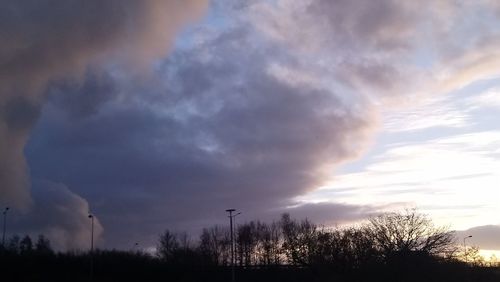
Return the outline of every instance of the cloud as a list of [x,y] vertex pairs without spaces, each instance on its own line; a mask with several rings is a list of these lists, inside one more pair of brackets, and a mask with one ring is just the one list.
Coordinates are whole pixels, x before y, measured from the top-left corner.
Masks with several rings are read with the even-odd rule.
[[[236,206],[249,215],[264,216],[276,208],[285,208],[294,197],[322,185],[333,167],[358,156],[366,146],[368,138],[377,124],[377,115],[369,101],[360,96],[346,94],[341,89],[326,87],[330,72],[312,79],[318,68],[297,63],[298,57],[294,50],[288,52],[280,42],[261,34],[247,17],[248,7],[240,11],[228,29],[204,35],[204,40],[193,46],[175,51],[159,68],[160,83],[153,88],[131,86],[117,78],[118,93],[115,99],[104,103],[87,118],[69,123],[57,102],[51,102],[48,106],[28,150],[33,175],[66,183],[79,194],[92,200],[106,228],[117,234],[124,233],[123,226],[138,213],[152,222],[145,228],[155,233],[169,225],[181,228],[201,222],[210,223],[221,219],[220,212],[229,206]],[[91,80],[64,94],[77,102],[87,84],[94,84]],[[368,77],[363,71],[363,84],[378,83],[379,77]],[[140,99],[129,98],[140,88]],[[103,191],[110,196],[97,198],[98,191]],[[355,86],[350,86],[349,93],[359,91]]]
[[359,205],[343,203],[327,202],[319,202],[315,203],[299,203],[296,205],[283,209],[283,212],[289,213],[291,216],[299,219],[306,218],[312,221],[313,223],[326,226],[332,226],[352,224],[365,220],[372,216],[385,212],[400,209],[405,206],[403,203],[395,203],[383,206],[367,205]]
[[[91,223],[88,216],[91,212],[87,201],[71,191],[63,184],[46,181],[35,181],[33,186],[32,193],[34,204],[32,209],[26,213],[21,214],[14,211],[9,214],[9,229],[11,233],[22,234],[29,234],[35,239],[38,234],[43,234],[51,241],[51,245],[57,250],[82,249],[88,249],[90,246],[91,230]],[[103,232],[103,228],[97,216],[94,220],[94,237],[97,246],[101,240],[101,236]]]
[[[88,69],[85,74],[83,79],[68,78],[51,84],[48,92],[51,97],[53,97],[52,102],[59,108],[65,111],[71,120],[82,119],[89,117],[95,114],[101,109],[103,104],[109,102],[117,97],[116,82],[110,73],[97,69]],[[66,93],[72,93],[72,95],[66,95]]]
[[457,231],[457,237],[460,239],[470,235],[473,237],[468,240],[468,243],[478,247],[481,249],[492,250],[500,250],[500,243],[497,238],[500,238],[500,225],[485,225],[483,226],[477,226],[467,229],[468,230]]
[[[261,215],[273,207],[284,206],[289,198],[318,186],[329,165],[354,157],[366,138],[371,122],[337,103],[336,94],[307,84],[294,88],[267,71],[267,57],[252,49],[244,50],[246,59],[240,58],[242,49],[234,47],[235,43],[245,39],[245,31],[226,37],[225,33],[215,43],[217,48],[210,62],[198,55],[207,45],[191,51],[174,52],[169,61],[183,60],[183,64],[165,63],[165,88],[142,92],[140,104],[129,100],[124,106],[122,95],[134,95],[129,88],[121,88],[116,99],[99,104],[90,116],[68,122],[66,109],[61,108],[58,95],[62,95],[77,105],[81,105],[80,99],[88,99],[81,93],[95,85],[95,80],[91,77],[80,86],[60,94],[56,91],[33,135],[39,136],[31,142],[27,150],[33,175],[38,177],[45,176],[67,184],[87,199],[91,199],[106,227],[122,234],[127,221],[139,214],[152,220],[148,230],[157,234],[167,223],[181,228],[197,220],[217,218],[224,207],[235,205],[249,214]],[[224,54],[227,59],[220,65],[217,58]],[[106,197],[97,198],[104,191]]]
[[481,109],[488,108],[495,109],[500,108],[500,96],[499,89],[497,88],[491,88],[493,89],[489,89],[483,93],[480,94],[473,97],[469,97],[465,103],[472,109]]
[[408,47],[409,39],[416,23],[419,19],[418,15],[419,11],[412,10],[412,4],[398,3],[391,1],[362,1],[362,3],[353,3],[349,1],[296,1],[282,0],[275,3],[262,2],[255,5],[254,11],[264,13],[252,15],[263,21],[256,24],[265,32],[280,40],[286,41],[290,44],[300,48],[314,49],[321,48],[325,45],[340,49],[347,46],[355,49],[345,50],[349,52],[356,52],[375,48],[383,52]]
[[[338,87],[345,95],[354,97],[361,96],[372,101],[384,100],[392,96],[391,100],[403,91],[409,91],[412,85],[415,93],[420,80],[418,71],[408,61],[416,47],[412,37],[418,37],[418,25],[424,18],[421,13],[426,12],[421,9],[413,9],[412,4],[390,1],[362,1],[362,3],[353,3],[349,1],[298,1],[281,0],[274,4],[264,1],[254,5],[251,15],[259,31],[285,46],[297,55],[298,64],[317,75],[328,76],[335,82],[329,81],[329,87]],[[360,102],[349,99],[350,103]]]
[[498,213],[498,190],[495,184],[499,176],[496,169],[499,165],[499,156],[495,154],[499,138],[498,131],[485,131],[464,134],[443,136],[439,138],[430,138],[414,143],[397,143],[387,147],[381,152],[373,156],[370,163],[366,167],[359,171],[337,175],[331,183],[318,190],[298,198],[299,200],[308,202],[321,200],[326,201],[331,199],[357,205],[378,204],[386,204],[406,201],[408,206],[416,206],[424,212],[429,213],[441,224],[446,225],[453,224],[454,228],[465,228],[469,226],[476,225],[480,222],[485,224],[495,220],[494,214]]
[[[40,96],[22,103],[28,112],[31,108],[27,102],[37,106],[30,117],[41,116],[25,150],[33,177],[63,183],[90,202],[106,229],[109,246],[129,246],[131,240],[152,242],[153,236],[168,226],[180,229],[200,228],[207,224],[225,221],[224,209],[235,206],[247,216],[259,217],[282,212],[299,196],[311,191],[331,180],[332,169],[343,163],[358,157],[365,151],[380,123],[381,113],[399,104],[410,104],[428,95],[436,94],[437,84],[460,72],[461,64],[445,51],[461,32],[448,25],[435,29],[441,22],[457,20],[462,11],[443,2],[443,10],[419,3],[396,1],[364,1],[362,5],[351,1],[216,1],[205,24],[187,32],[190,37],[166,58],[159,59],[169,41],[155,35],[174,19],[173,27],[178,28],[176,4],[196,2],[166,2],[168,15],[158,16],[156,2],[121,2],[115,10],[116,1],[91,14],[85,6],[69,19],[50,24],[61,28],[56,38],[68,31],[69,53],[52,50],[52,39],[40,42],[37,50],[48,50],[37,61],[40,68],[50,67],[49,77],[54,78],[45,91],[48,101],[40,112]],[[365,213],[364,204],[340,204],[303,206],[299,211],[312,214],[314,210],[337,213],[339,221],[353,219]],[[133,67],[137,61],[156,59],[152,78],[136,80],[121,61],[131,57]],[[105,27],[92,36],[87,48],[87,37],[80,38],[79,34],[92,34],[94,25],[80,32],[87,13],[97,18],[95,28]],[[29,132],[27,128],[14,143],[18,146],[11,157],[22,162],[21,154]],[[429,47],[428,39],[442,32],[453,32],[451,39]],[[80,73],[79,80],[60,76],[69,70]],[[455,58],[466,57],[470,49],[456,49]],[[443,73],[439,67],[445,59],[454,67]],[[14,58],[16,48],[10,47],[5,57]],[[16,123],[24,128],[34,126],[29,121]],[[407,156],[409,152],[397,150],[391,153]],[[163,35],[170,39],[173,32],[168,28]],[[465,160],[462,156],[450,153],[454,160]],[[448,17],[433,17],[444,10]],[[104,62],[105,66],[94,67],[96,61]],[[31,72],[47,74],[32,67]],[[26,171],[21,163],[16,171]],[[179,22],[192,17],[191,12]],[[425,153],[438,152],[428,148]],[[40,15],[52,14],[41,10]],[[342,203],[341,197],[332,200]],[[66,46],[63,41],[56,46]],[[47,75],[40,80],[47,82]]]
[[66,1],[62,3],[50,0],[40,1],[2,2],[0,12],[0,39],[3,43],[0,49],[0,144],[0,173],[1,204],[26,209],[30,202],[28,169],[24,160],[23,151],[31,130],[37,120],[44,99],[44,88],[49,80],[56,80],[65,77],[78,75],[88,64],[96,64],[104,57],[129,61],[138,67],[138,63],[148,63],[166,53],[172,42],[175,33],[181,25],[200,14],[206,4],[206,1],[105,1]]
[[500,54],[498,51],[498,47],[500,44],[500,40],[497,39],[498,34],[488,34],[476,42],[472,48],[460,54],[455,58],[446,60],[443,61],[443,65],[436,74],[439,81],[436,91],[445,92],[462,88],[468,85],[472,82],[482,79],[491,79],[499,76],[498,66],[500,65]]
[[412,132],[431,129],[434,128],[462,128],[468,126],[470,123],[470,115],[454,103],[452,97],[448,96],[440,96],[428,99],[424,99],[416,106],[391,111],[386,113],[384,121],[384,131],[389,132]]

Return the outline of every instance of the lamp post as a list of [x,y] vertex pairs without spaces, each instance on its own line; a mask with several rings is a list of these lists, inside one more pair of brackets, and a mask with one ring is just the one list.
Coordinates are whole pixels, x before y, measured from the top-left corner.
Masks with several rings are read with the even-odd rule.
[[88,217],[91,221],[91,238],[90,255],[90,267],[89,280],[92,282],[93,280],[93,242],[94,224],[94,216],[91,214],[89,214]]
[[234,250],[234,245],[233,226],[233,218],[238,215],[241,214],[240,212],[236,214],[233,215],[233,212],[237,211],[234,209],[228,209],[225,211],[229,213],[230,224],[230,228],[231,248],[231,281],[234,282],[235,280],[235,269]]
[[465,257],[465,262],[468,263],[467,251],[466,240],[466,239],[471,238],[472,238],[472,235],[470,235],[463,238],[464,253]]
[[90,252],[93,253],[93,241],[94,225],[94,217],[91,213],[90,215],[89,213],[88,218],[92,219],[91,220],[91,243]]
[[3,212],[3,226],[2,243],[2,247],[5,247],[5,242],[6,226],[7,212],[9,209],[9,207],[6,207]]

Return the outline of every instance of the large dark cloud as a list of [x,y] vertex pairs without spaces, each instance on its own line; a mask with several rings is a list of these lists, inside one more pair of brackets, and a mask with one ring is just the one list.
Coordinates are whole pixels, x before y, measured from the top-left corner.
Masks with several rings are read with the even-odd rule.
[[66,76],[75,76],[89,64],[96,63],[106,55],[108,60],[111,55],[117,60],[121,58],[134,63],[146,63],[165,53],[172,41],[173,34],[186,19],[192,18],[204,5],[205,1],[82,1],[76,0],[63,2],[48,0],[40,1],[2,1],[0,12],[0,92],[0,154],[2,158],[0,162],[0,190],[4,196],[0,200],[0,204],[7,204],[19,208],[26,208],[29,203],[29,182],[25,163],[22,152],[30,131],[36,120],[44,99],[44,88],[49,80],[55,80]]
[[[89,208],[88,202],[68,189],[64,184],[45,181],[34,181],[31,195],[35,204],[28,215],[19,213],[15,211],[11,211],[8,216],[9,226],[8,230],[13,230],[18,234],[26,234],[31,235],[34,239],[38,234],[42,234],[51,239],[51,245],[58,251],[73,249],[88,249],[90,242],[90,219],[88,218]],[[94,218],[94,236],[98,241],[103,231],[103,228],[98,219]]]
[[[235,206],[249,213],[260,215],[273,207],[284,207],[291,198],[321,184],[323,166],[351,157],[364,137],[365,131],[370,121],[342,106],[334,93],[306,86],[299,88],[289,86],[266,72],[266,57],[253,50],[246,49],[246,59],[227,58],[222,65],[215,61],[201,62],[196,49],[188,53],[175,54],[165,67],[175,69],[175,73],[166,78],[166,86],[165,93],[142,93],[141,103],[131,102],[125,105],[119,102],[104,103],[93,115],[81,119],[68,121],[68,113],[57,96],[64,95],[71,101],[85,97],[79,94],[87,88],[86,84],[70,93],[58,93],[49,105],[28,149],[28,155],[34,177],[44,177],[65,183],[85,198],[91,199],[105,226],[118,225],[111,229],[124,233],[128,221],[138,213],[144,218],[149,218],[158,231],[170,224],[182,229],[193,221],[205,219],[207,225],[211,218],[216,219],[227,206]],[[219,54],[239,56],[240,49],[231,46],[245,38],[220,36],[217,43]],[[185,60],[183,65],[169,65],[177,59]],[[194,87],[199,80],[205,84],[204,88]],[[96,85],[91,77],[87,82]]]
[[[134,70],[129,72],[137,74],[144,71],[152,61],[166,54],[173,42],[174,34],[182,25],[200,15],[206,5],[205,0],[173,1],[156,1],[152,0],[140,1],[88,1],[72,0],[63,2],[50,0],[29,0],[27,1],[0,1],[0,102],[0,206],[10,206],[15,211],[31,212],[31,217],[38,208],[36,201],[30,194],[30,178],[24,155],[24,150],[32,129],[38,119],[46,97],[46,88],[50,82],[60,85],[57,81],[69,79],[74,80],[73,84],[78,85],[78,78],[89,65],[100,66],[104,64],[126,67],[134,66]],[[96,81],[95,85],[88,85],[77,105],[65,102],[74,117],[92,114],[94,110],[91,105],[105,98],[96,96],[95,89],[105,87],[103,83]],[[74,86],[59,87],[62,92]],[[68,242],[79,240],[67,237]],[[108,92],[108,88],[100,92]],[[69,230],[70,234],[76,234]]]
[[[135,241],[153,245],[157,234],[167,227],[194,231],[208,224],[227,221],[223,210],[233,207],[243,211],[242,219],[275,218],[285,211],[327,222],[342,222],[357,220],[376,211],[381,207],[329,203],[298,206],[293,209],[287,208],[298,204],[294,199],[327,181],[336,165],[359,156],[377,125],[380,108],[388,106],[387,100],[406,97],[408,89],[420,82],[417,70],[407,66],[411,61],[425,9],[416,9],[415,4],[393,1],[366,1],[357,6],[350,1],[281,1],[216,1],[207,24],[189,32],[190,37],[168,57],[157,63],[151,77],[138,79],[135,64],[154,59],[163,54],[175,29],[204,1],[110,1],[102,6],[87,4],[62,6],[54,11],[35,1],[20,11],[39,15],[21,26],[24,30],[16,31],[16,25],[10,23],[8,30],[20,37],[0,52],[0,59],[20,69],[29,68],[28,83],[22,83],[21,72],[6,75],[1,85],[3,94],[14,88],[29,94],[10,94],[0,99],[0,106],[11,102],[19,111],[3,110],[0,133],[18,147],[0,144],[16,167],[5,182],[19,174],[23,185],[12,185],[4,192],[29,197],[28,190],[19,187],[27,184],[22,150],[25,149],[33,179],[44,179],[63,184],[88,201],[104,227],[105,244],[109,247],[128,247]],[[28,145],[24,148],[29,131],[38,116],[39,120]],[[28,67],[26,54],[32,54],[35,62],[33,67]],[[15,135],[8,127],[24,129],[23,134]],[[40,112],[41,99],[46,97],[48,101]],[[32,47],[19,51],[17,45]],[[7,22],[16,22],[12,15]],[[31,27],[41,22],[41,27]]]
[[[149,88],[130,84],[117,78],[113,88],[90,74],[84,83],[73,88],[54,86],[51,102],[46,106],[43,117],[27,150],[33,176],[64,183],[91,202],[115,244],[126,245],[129,238],[117,239],[118,235],[129,232],[130,221],[136,219],[143,233],[147,230],[155,234],[166,227],[185,228],[224,220],[223,213],[225,208],[233,206],[245,211],[246,216],[270,217],[268,213],[278,216],[294,197],[321,185],[325,176],[335,164],[355,156],[364,143],[373,123],[372,116],[368,111],[355,109],[341,101],[341,93],[309,83],[294,85],[270,71],[270,62],[293,62],[294,58],[272,42],[267,42],[263,47],[246,45],[254,40],[261,40],[251,28],[236,27],[215,35],[196,47],[175,52],[159,68],[160,83]],[[90,115],[70,120],[73,105],[82,105],[93,110]],[[105,91],[101,97],[115,97],[111,100],[88,98]]]

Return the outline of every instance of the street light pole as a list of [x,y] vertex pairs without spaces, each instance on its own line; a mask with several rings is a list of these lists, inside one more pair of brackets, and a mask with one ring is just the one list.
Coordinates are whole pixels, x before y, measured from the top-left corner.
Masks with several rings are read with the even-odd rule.
[[94,224],[94,216],[91,214],[90,213],[87,217],[91,219],[91,239],[90,256],[90,269],[89,280],[92,282],[93,280],[93,242]]
[[[233,233],[235,229],[236,231],[237,229],[236,216],[240,215],[242,213],[240,212],[237,213],[232,216],[233,220]],[[237,253],[236,246],[236,238],[233,243],[234,247],[234,263],[236,266],[236,251]],[[235,238],[237,234],[238,233],[236,233]]]
[[472,238],[472,235],[468,235],[470,236],[467,236],[463,238],[464,254],[465,258],[465,262],[468,263],[468,259],[467,254],[468,256],[467,252],[466,239],[471,238]]
[[3,228],[2,243],[2,247],[5,247],[5,240],[6,228],[6,224],[7,212],[9,209],[9,207],[6,207],[3,212]]
[[91,245],[90,252],[93,253],[93,241],[94,225],[94,217],[91,213],[90,215],[89,213],[88,218],[92,219],[91,220]]
[[139,253],[138,247],[139,245],[138,241],[137,243],[136,241],[132,247],[132,252],[136,252]]
[[237,210],[234,209],[228,209],[225,211],[229,213],[230,223],[230,228],[231,248],[231,281],[234,282],[235,280],[235,268],[234,249],[234,245],[233,226],[233,218],[242,213],[238,213],[233,215],[233,212]]

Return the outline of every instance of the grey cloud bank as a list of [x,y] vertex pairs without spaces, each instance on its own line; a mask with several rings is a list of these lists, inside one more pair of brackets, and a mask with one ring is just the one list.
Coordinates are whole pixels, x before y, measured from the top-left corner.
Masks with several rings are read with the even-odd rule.
[[463,238],[467,236],[472,236],[468,243],[478,247],[481,249],[494,250],[500,250],[500,244],[499,240],[500,236],[500,225],[485,225],[483,226],[478,226],[465,230],[461,231],[457,231],[457,235],[459,238]]
[[[12,212],[9,215],[9,229],[15,230],[17,234],[30,234],[34,239],[39,234],[43,234],[51,239],[51,244],[54,249],[58,250],[87,249],[89,245],[90,232],[88,215],[90,210],[88,202],[68,189],[65,185],[46,181],[34,181],[32,185],[31,194],[34,204],[28,215]],[[98,219],[94,219],[94,236],[99,239],[103,232],[103,228]]]
[[20,2],[2,1],[0,19],[1,23],[0,38],[3,43],[0,49],[0,111],[0,132],[2,143],[0,147],[2,158],[0,166],[2,174],[0,188],[3,195],[1,203],[21,208],[29,204],[29,182],[25,163],[22,152],[30,131],[37,119],[44,99],[44,89],[47,82],[69,75],[77,75],[89,64],[105,55],[118,53],[131,60],[150,60],[164,54],[166,48],[170,45],[173,34],[189,14],[188,10],[196,7],[197,1],[186,1],[181,4],[175,1],[67,1],[63,3],[47,0],[45,1],[26,1]]
[[33,212],[37,204],[30,194],[30,177],[24,154],[24,149],[33,127],[38,119],[45,100],[47,83],[66,77],[77,77],[90,64],[95,63],[103,58],[130,62],[136,65],[145,63],[165,54],[172,42],[172,37],[181,25],[199,15],[207,4],[203,1],[59,1],[41,0],[43,1],[0,1],[0,20],[0,117],[0,203],[3,207],[7,205],[23,212]]

